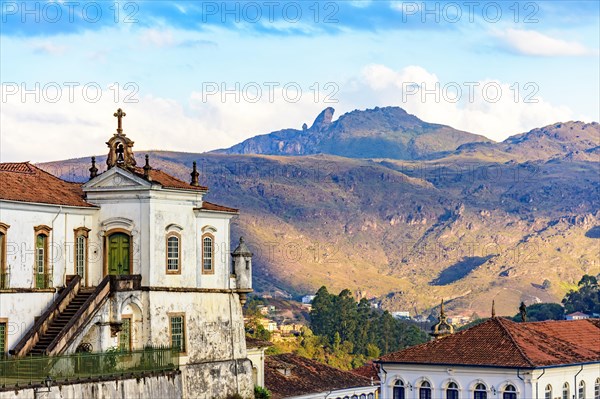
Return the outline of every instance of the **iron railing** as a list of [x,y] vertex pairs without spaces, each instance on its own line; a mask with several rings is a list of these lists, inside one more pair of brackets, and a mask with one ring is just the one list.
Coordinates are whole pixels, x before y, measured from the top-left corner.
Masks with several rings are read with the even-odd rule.
[[174,371],[179,369],[179,352],[169,347],[147,347],[139,350],[128,351],[112,350],[100,353],[77,353],[68,355],[52,356],[30,356],[19,358],[0,358],[0,389],[7,388],[11,389],[31,386],[44,385],[47,380],[51,378],[52,383],[81,382],[93,379],[105,379],[135,377],[148,373]]

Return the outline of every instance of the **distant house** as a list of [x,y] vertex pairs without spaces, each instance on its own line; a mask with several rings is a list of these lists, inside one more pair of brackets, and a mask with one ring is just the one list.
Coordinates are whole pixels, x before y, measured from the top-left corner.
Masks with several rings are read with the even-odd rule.
[[381,396],[387,399],[422,399],[443,398],[508,399],[597,398],[600,391],[600,319],[519,323],[501,317],[493,317],[483,323],[460,332],[447,334],[435,340],[386,355],[377,361],[380,366]]
[[277,323],[271,320],[264,318],[263,318],[259,320],[259,322],[264,328],[270,332],[273,332],[277,330]]
[[589,315],[579,311],[577,312],[576,312],[566,315],[566,320],[580,320],[589,319],[590,317]]
[[406,319],[410,318],[410,312],[408,311],[394,311],[396,312],[391,312],[391,314],[394,318],[399,319]]
[[305,295],[301,300],[303,304],[311,304],[314,299],[317,296],[313,295]]
[[378,399],[379,386],[369,378],[347,371],[340,370],[321,363],[292,354],[282,354],[265,357],[265,387],[271,391],[273,399],[346,399],[350,398],[359,399]]

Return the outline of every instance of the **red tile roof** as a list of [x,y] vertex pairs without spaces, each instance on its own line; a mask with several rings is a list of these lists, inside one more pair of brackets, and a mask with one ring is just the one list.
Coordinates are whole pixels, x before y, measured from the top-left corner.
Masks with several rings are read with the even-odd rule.
[[76,183],[67,182],[56,177],[36,167],[28,162],[20,163],[4,163],[0,164],[0,199],[6,200],[83,207],[91,207],[95,206],[85,201],[85,197],[80,184]]
[[239,213],[239,210],[235,208],[232,208],[212,203],[207,201],[203,201],[201,207],[196,209],[200,210],[211,211],[222,212],[231,213],[235,213],[235,214]]
[[364,366],[351,370],[351,372],[362,376],[370,379],[372,378],[374,382],[379,382],[379,365],[372,361],[368,361]]
[[[182,189],[200,191],[208,191],[208,188],[204,186],[193,186],[190,184],[168,174],[160,170],[156,169],[152,169],[149,171],[149,175],[152,182],[158,183],[167,188]],[[135,167],[132,172],[139,177],[145,179],[144,173],[144,169],[140,167]]]
[[385,363],[395,363],[461,365],[475,365],[520,368],[533,368],[547,366],[600,361],[600,324],[595,320],[552,321],[519,323],[507,319],[495,317],[471,328],[446,337],[383,356],[379,361]]
[[273,344],[272,342],[266,341],[249,337],[245,337],[246,345],[247,348],[266,348],[274,345]]
[[[265,361],[265,386],[271,391],[273,399],[277,399],[300,395],[324,392],[348,388],[371,386],[371,380],[351,372],[340,370],[318,362],[292,354],[279,354],[281,355],[266,356]],[[277,370],[282,368],[287,368],[291,369],[291,375],[285,376]]]

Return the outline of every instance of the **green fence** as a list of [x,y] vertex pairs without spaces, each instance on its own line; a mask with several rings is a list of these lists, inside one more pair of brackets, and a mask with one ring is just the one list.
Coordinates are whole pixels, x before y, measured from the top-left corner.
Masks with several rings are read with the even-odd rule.
[[121,378],[140,375],[145,373],[177,370],[179,366],[179,352],[171,348],[163,347],[147,347],[143,349],[126,352],[117,350],[99,353],[78,353],[60,356],[34,356],[19,358],[0,358],[0,389],[5,388],[23,387],[43,384],[50,376],[53,384],[94,379],[103,379],[117,377]]

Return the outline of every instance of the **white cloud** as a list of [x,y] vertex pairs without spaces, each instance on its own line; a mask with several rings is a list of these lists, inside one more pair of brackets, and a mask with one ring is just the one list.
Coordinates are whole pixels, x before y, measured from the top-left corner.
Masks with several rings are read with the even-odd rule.
[[30,45],[33,49],[34,53],[39,54],[59,55],[63,55],[67,49],[67,47],[63,45],[57,45],[53,43],[47,42],[41,43],[34,43]]
[[418,66],[411,66],[395,71],[383,65],[376,64],[365,67],[362,72],[362,81],[366,87],[361,87],[360,80],[355,90],[361,96],[355,96],[354,101],[360,101],[362,107],[396,105],[426,121],[448,125],[458,129],[484,135],[498,141],[503,140],[509,136],[556,122],[582,118],[567,107],[551,104],[538,96],[535,83],[503,82],[492,80],[473,82],[441,82],[437,76]]
[[507,48],[520,54],[536,56],[581,56],[597,54],[598,53],[589,49],[581,43],[554,38],[532,30],[522,30],[509,28],[503,31],[493,31],[491,34],[499,39]]
[[[314,92],[307,87],[302,87],[302,94],[297,102],[284,99],[281,86],[274,89],[272,101],[267,86],[260,85],[261,93],[257,99],[254,89],[240,87],[237,93],[231,92],[232,86],[228,84],[226,93],[220,93],[221,87],[204,88],[205,92],[191,90],[185,102],[149,95],[140,97],[138,103],[115,103],[114,92],[105,88],[98,102],[85,101],[79,91],[75,92],[73,103],[65,93],[57,103],[53,103],[43,96],[38,103],[30,94],[23,100],[19,94],[4,96],[0,112],[1,132],[0,161],[48,161],[106,153],[105,141],[115,132],[116,120],[112,115],[119,106],[127,113],[124,123],[125,133],[134,140],[136,151],[155,149],[194,152],[201,152],[228,147],[253,136],[290,127],[300,129],[303,123],[311,124],[318,113],[328,106],[335,107],[337,117],[348,111],[383,106],[398,106],[428,122],[444,124],[459,129],[484,135],[496,140],[502,140],[511,135],[556,122],[582,118],[567,107],[551,104],[538,97],[538,103],[526,103],[523,98],[533,90],[520,84],[516,100],[514,83],[489,80],[477,82],[441,82],[435,74],[419,66],[409,66],[397,71],[379,63],[365,67],[358,76],[339,85],[339,91],[333,96],[339,103],[324,103],[325,94],[332,94],[330,89],[322,87],[317,100]],[[460,98],[455,101],[455,88],[461,90]],[[469,99],[469,84],[473,87],[473,96]],[[288,97],[294,97],[294,90],[288,90]],[[495,93],[499,88],[501,95]]]

